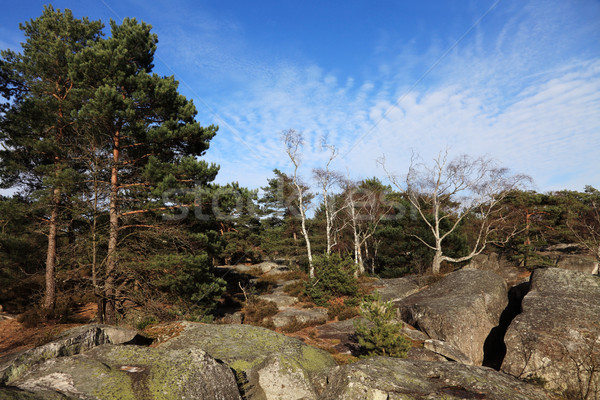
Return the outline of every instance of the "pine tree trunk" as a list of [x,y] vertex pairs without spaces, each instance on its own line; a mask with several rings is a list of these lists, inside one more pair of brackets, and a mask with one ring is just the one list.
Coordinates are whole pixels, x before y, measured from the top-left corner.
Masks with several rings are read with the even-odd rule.
[[53,203],[50,220],[48,239],[47,255],[45,277],[45,293],[43,306],[44,312],[48,315],[54,310],[56,302],[56,283],[55,279],[56,247],[56,242],[60,194],[60,189],[56,188],[53,191]]
[[118,207],[118,173],[119,151],[119,131],[114,134],[113,163],[111,170],[111,186],[109,200],[109,218],[110,222],[107,260],[104,286],[105,310],[104,321],[108,324],[116,324],[116,304],[115,275],[117,268],[117,255],[118,233],[119,222]]

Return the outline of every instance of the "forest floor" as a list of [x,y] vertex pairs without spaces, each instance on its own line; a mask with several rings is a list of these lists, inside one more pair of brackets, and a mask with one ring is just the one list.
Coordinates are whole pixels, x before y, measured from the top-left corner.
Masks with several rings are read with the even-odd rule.
[[79,308],[75,313],[70,323],[60,323],[56,321],[41,322],[32,326],[19,322],[16,316],[0,312],[0,357],[26,350],[47,343],[57,335],[64,331],[90,322],[96,314],[96,304],[90,303]]

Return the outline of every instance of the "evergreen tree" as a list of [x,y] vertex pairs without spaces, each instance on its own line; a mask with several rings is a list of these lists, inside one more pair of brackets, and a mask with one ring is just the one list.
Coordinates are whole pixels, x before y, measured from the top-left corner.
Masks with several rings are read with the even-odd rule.
[[100,39],[102,25],[99,21],[91,22],[86,18],[76,20],[68,9],[62,12],[47,5],[41,17],[19,25],[26,37],[21,54],[8,50],[2,52],[2,63],[3,95],[10,97],[10,103],[4,105],[5,111],[0,122],[0,187],[18,189],[23,196],[30,196],[46,207],[47,237],[45,292],[43,307],[47,313],[53,312],[56,301],[55,275],[57,254],[57,239],[62,212],[67,208],[70,195],[76,188],[79,171],[75,162],[77,150],[74,126],[76,122],[74,115],[81,106],[84,93],[78,81],[73,78],[77,54]]
[[197,112],[192,102],[177,92],[178,84],[173,77],[162,77],[152,73],[157,37],[151,33],[151,25],[126,18],[120,26],[111,20],[111,37],[100,41],[80,54],[78,77],[95,90],[78,115],[84,125],[95,128],[90,132],[97,138],[98,150],[109,160],[108,191],[109,232],[103,285],[105,308],[100,311],[107,323],[116,322],[116,306],[120,293],[117,283],[123,270],[119,268],[119,260],[126,250],[120,251],[125,236],[129,238],[139,230],[156,228],[156,219],[147,219],[171,207],[168,202],[192,204],[194,195],[190,189],[196,185],[203,186],[214,179],[219,167],[196,158],[204,154],[217,130],[215,126],[203,127],[194,119]]

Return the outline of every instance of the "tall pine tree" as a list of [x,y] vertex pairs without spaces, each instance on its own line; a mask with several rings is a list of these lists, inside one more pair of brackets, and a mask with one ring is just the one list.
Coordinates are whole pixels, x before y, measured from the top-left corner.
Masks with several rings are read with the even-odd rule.
[[80,106],[84,95],[77,81],[72,78],[77,54],[100,39],[102,25],[99,21],[91,22],[87,18],[75,19],[69,10],[61,11],[47,5],[41,17],[19,25],[27,40],[22,45],[22,54],[7,50],[2,52],[2,62],[3,94],[10,99],[0,121],[0,187],[17,189],[23,195],[33,198],[45,207],[47,240],[45,291],[43,307],[48,314],[53,311],[56,301],[55,273],[57,256],[57,240],[62,210],[69,206],[65,202],[74,189],[79,171],[74,162],[76,149],[74,126],[76,122],[73,117]]
[[108,183],[108,208],[110,221],[103,287],[104,308],[99,311],[106,323],[116,322],[116,307],[120,297],[118,281],[123,272],[119,265],[120,258],[125,251],[122,247],[122,239],[140,229],[151,229],[157,220],[141,220],[170,206],[164,204],[165,197],[170,201],[193,202],[193,192],[183,190],[205,185],[216,177],[218,166],[197,159],[204,154],[217,130],[215,126],[203,127],[194,119],[197,112],[193,103],[178,93],[178,84],[173,77],[162,77],[152,73],[157,37],[151,33],[151,25],[126,18],[120,25],[111,20],[111,37],[98,43],[82,52],[78,57],[80,67],[78,77],[94,88],[94,92],[79,114],[80,121],[95,135],[95,143],[100,144],[95,153],[101,152],[109,160]]

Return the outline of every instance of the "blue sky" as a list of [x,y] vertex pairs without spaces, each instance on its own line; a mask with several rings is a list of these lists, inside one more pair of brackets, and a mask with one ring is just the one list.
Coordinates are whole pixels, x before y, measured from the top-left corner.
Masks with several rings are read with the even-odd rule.
[[[293,128],[304,133],[306,140],[301,173],[308,178],[312,168],[324,165],[328,155],[320,146],[321,136],[341,150],[333,167],[354,178],[386,177],[375,160],[385,155],[388,170],[405,174],[414,151],[426,162],[448,147],[451,155],[489,156],[516,173],[526,173],[533,177],[538,191],[565,189],[582,190],[586,183],[600,188],[600,2],[596,0],[527,0],[361,1],[185,1],[98,0],[94,1],[55,1],[55,8],[70,8],[76,16],[105,21],[132,16],[151,24],[159,39],[155,72],[177,77],[182,93],[196,102],[199,122],[221,126],[205,158],[221,165],[218,182],[236,181],[253,188],[264,186],[273,168],[292,171],[279,136],[282,130]],[[0,19],[0,48],[17,49],[23,37],[17,23],[40,16],[45,2],[26,0],[4,6]]]

